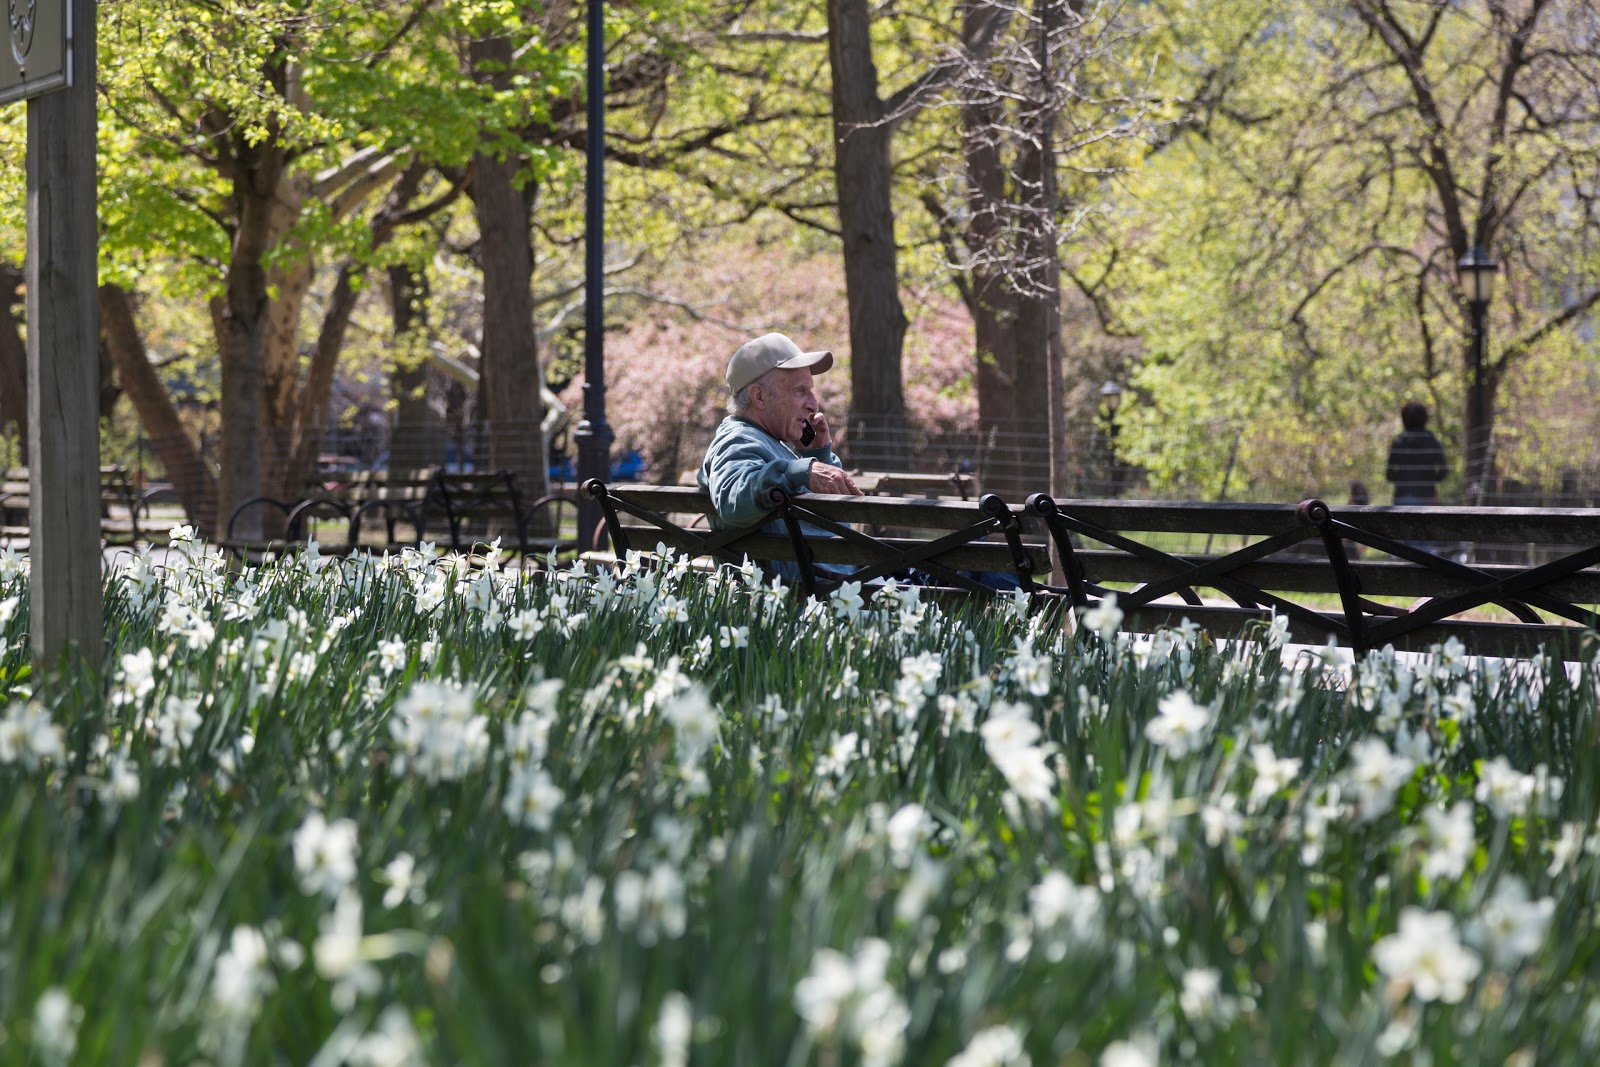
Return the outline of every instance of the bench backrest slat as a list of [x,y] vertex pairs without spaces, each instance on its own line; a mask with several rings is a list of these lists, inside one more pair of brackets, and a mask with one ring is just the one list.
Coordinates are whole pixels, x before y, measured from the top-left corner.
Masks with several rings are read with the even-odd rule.
[[[1013,565],[1009,547],[1003,543],[981,542],[950,549],[931,557],[931,562],[954,569],[1008,572]],[[814,562],[831,565],[867,566],[884,560],[882,552],[835,538],[814,538],[807,543]],[[630,547],[653,552],[658,542],[677,552],[696,553],[702,540],[691,531],[664,530],[647,524],[623,522]],[[751,533],[730,544],[726,549],[735,559],[746,555],[755,560],[793,562],[797,559],[792,542],[784,535]],[[925,542],[912,538],[879,538],[879,542],[893,549],[911,549]],[[1037,567],[1048,568],[1048,551],[1045,545],[1034,543],[1028,547]]]
[[[1365,596],[1430,597],[1465,591],[1472,585],[1464,580],[1401,562],[1356,562],[1351,565]],[[1264,589],[1289,592],[1338,593],[1337,579],[1324,557],[1293,560],[1272,559],[1245,565],[1231,572],[1231,576]],[[1097,582],[1137,583],[1180,572],[1181,568],[1137,559],[1120,552],[1091,550],[1076,553]],[[1576,603],[1600,603],[1600,573],[1590,571],[1548,583],[1542,591]],[[1476,568],[1497,579],[1522,572],[1523,567],[1496,564],[1478,564]],[[1174,558],[1195,567],[1213,557],[1186,555]]]
[[[1334,506],[1333,515],[1351,524],[1395,539],[1470,541],[1556,545],[1587,544],[1600,540],[1600,509],[1560,509],[1388,506]],[[1083,521],[1117,532],[1265,535],[1278,532],[1297,523],[1295,505],[1161,501],[1083,500],[1056,500],[1057,508]]]
[[[839,521],[878,526],[919,529],[956,530],[981,522],[986,516],[975,501],[850,496],[806,493],[794,499],[796,506]],[[608,486],[608,493],[618,499],[661,514],[704,515],[709,517],[716,513],[707,492],[696,487],[668,486]],[[1024,518],[1024,525],[1042,537],[1041,526]],[[775,510],[770,519],[778,519]]]

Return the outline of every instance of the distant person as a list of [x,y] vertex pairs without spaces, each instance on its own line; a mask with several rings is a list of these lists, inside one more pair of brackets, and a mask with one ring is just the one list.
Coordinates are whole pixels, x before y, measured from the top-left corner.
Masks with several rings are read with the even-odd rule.
[[1428,410],[1420,401],[1408,401],[1401,409],[1403,431],[1391,442],[1386,467],[1386,479],[1394,485],[1394,504],[1399,505],[1431,505],[1437,503],[1437,485],[1449,475],[1449,468],[1442,445],[1436,436],[1427,429]]

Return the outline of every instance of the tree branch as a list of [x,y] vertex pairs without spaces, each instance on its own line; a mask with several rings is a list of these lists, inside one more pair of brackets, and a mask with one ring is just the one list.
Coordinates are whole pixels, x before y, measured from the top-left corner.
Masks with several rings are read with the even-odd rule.
[[1492,361],[1497,375],[1504,372],[1511,364],[1526,357],[1535,345],[1551,334],[1585,313],[1600,303],[1600,286],[1597,286],[1542,323],[1502,348],[1500,356]]

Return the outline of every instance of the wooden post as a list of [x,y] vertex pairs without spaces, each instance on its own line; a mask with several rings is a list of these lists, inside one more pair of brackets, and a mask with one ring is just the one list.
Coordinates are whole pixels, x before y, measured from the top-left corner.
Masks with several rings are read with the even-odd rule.
[[96,0],[73,0],[70,87],[29,100],[27,120],[27,355],[29,387],[31,633],[35,667],[49,670],[72,645],[98,666],[103,640],[99,492],[96,138]]

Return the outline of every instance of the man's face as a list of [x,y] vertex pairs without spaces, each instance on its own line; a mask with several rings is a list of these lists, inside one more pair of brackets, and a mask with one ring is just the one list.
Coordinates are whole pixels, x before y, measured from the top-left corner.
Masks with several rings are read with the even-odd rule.
[[764,429],[778,439],[794,444],[799,442],[804,422],[820,410],[810,369],[777,369],[769,373],[767,379],[753,388],[751,397],[755,401],[754,420]]

